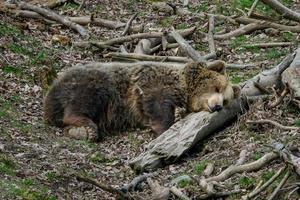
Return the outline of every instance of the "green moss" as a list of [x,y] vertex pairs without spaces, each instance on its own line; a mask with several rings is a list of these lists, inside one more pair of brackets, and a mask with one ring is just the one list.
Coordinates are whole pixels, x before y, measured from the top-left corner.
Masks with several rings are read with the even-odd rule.
[[239,36],[235,38],[230,41],[230,48],[237,48],[241,46],[247,41],[247,37],[244,35],[240,35],[242,36]]
[[296,119],[294,122],[294,124],[296,127],[300,127],[300,119]]
[[265,182],[266,182],[272,177],[274,177],[272,176],[276,173],[272,170],[270,171],[264,172],[261,176],[262,180]]
[[294,33],[285,31],[283,32],[281,32],[280,35],[285,41],[293,42],[298,41],[296,39],[296,35]]
[[231,76],[230,79],[231,83],[236,84],[240,83],[242,81],[241,77],[237,76],[233,75],[235,76]]
[[171,27],[173,22],[173,18],[169,16],[165,17],[158,22],[161,27]]
[[266,57],[271,60],[272,59],[279,59],[283,56],[287,55],[288,51],[287,53],[287,50],[284,50],[280,51],[275,48],[270,48],[268,49],[267,49],[266,53]]

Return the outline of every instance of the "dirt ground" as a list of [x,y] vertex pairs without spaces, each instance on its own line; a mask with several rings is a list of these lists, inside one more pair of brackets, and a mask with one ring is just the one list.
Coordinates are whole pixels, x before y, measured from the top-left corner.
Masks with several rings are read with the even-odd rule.
[[[108,137],[102,143],[75,140],[64,136],[61,129],[45,125],[42,116],[42,100],[50,84],[59,72],[79,63],[91,61],[110,61],[102,57],[108,50],[77,48],[72,46],[72,42],[83,40],[78,34],[69,29],[57,24],[47,24],[41,20],[27,19],[13,16],[0,7],[0,199],[49,199],[114,199],[115,196],[91,185],[77,181],[74,177],[74,173],[90,177],[114,187],[120,187],[130,182],[136,175],[129,165],[129,161],[143,151],[143,146],[155,138],[150,130],[138,130]],[[161,185],[170,186],[172,180],[182,175],[188,175],[197,179],[201,177],[207,164],[213,163],[215,167],[213,175],[219,174],[224,169],[238,160],[241,150],[246,149],[248,153],[247,162],[255,161],[272,150],[271,146],[275,141],[290,146],[300,146],[300,132],[281,130],[271,125],[248,125],[245,120],[270,119],[291,126],[300,126],[300,110],[287,100],[276,108],[269,110],[265,109],[265,103],[274,99],[270,98],[264,102],[259,101],[252,105],[248,113],[239,117],[238,121],[230,125],[224,130],[202,141],[193,151],[186,155],[178,162],[157,170],[158,174],[152,178],[158,180]],[[201,37],[201,32],[207,32],[207,18],[196,19],[191,16],[165,15],[152,10],[150,0],[129,0],[119,1],[97,0],[87,0],[84,8],[78,12],[78,4],[71,2],[55,9],[58,13],[70,16],[94,15],[98,17],[126,22],[134,13],[139,12],[136,24],[145,23],[145,31],[168,30],[173,26],[179,30],[197,25],[198,29],[189,40],[193,40],[195,48],[203,55],[209,51],[207,42]],[[256,63],[256,67],[248,69],[228,70],[232,83],[237,84],[264,70],[275,66],[288,54],[294,51],[299,40],[299,35],[291,32],[279,32],[274,35],[262,30],[251,34],[216,42],[219,58],[229,63]],[[242,193],[228,196],[224,199],[240,199],[242,195],[252,191],[260,181],[266,182],[285,164],[279,161],[275,161],[257,172],[237,174],[225,182],[226,190],[243,189]],[[254,2],[250,0],[224,0],[202,1],[190,0],[189,10],[196,13],[203,12],[230,15],[240,15]],[[91,34],[91,39],[103,40],[120,36],[122,29],[114,30],[90,25],[86,27]],[[203,193],[194,181],[183,181],[177,182],[177,187],[193,200]],[[294,42],[292,46],[261,49],[242,47],[246,44],[271,41]],[[236,29],[238,27],[219,20],[216,24],[216,31]],[[259,3],[257,11],[268,16],[277,16],[272,9]],[[282,179],[283,175],[265,191],[256,199],[265,199]],[[146,184],[142,184],[140,191],[132,193],[144,198],[151,192]],[[298,1],[284,0],[285,4],[297,10],[300,5]],[[297,183],[297,177],[291,176],[285,187]],[[66,36],[64,40],[57,42],[53,39],[54,34]],[[278,199],[285,199],[288,193],[282,190]],[[299,194],[293,193],[288,199],[299,199]],[[161,52],[162,55],[169,55],[173,52]],[[170,199],[177,199],[174,195]],[[46,1],[34,1],[41,3]]]

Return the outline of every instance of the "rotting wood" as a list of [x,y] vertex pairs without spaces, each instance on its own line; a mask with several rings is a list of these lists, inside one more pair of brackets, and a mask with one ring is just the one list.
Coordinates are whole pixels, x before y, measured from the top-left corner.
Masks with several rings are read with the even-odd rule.
[[80,25],[75,23],[71,21],[66,17],[60,15],[50,10],[37,6],[22,2],[19,5],[21,9],[30,10],[36,12],[41,15],[48,19],[59,22],[60,23],[68,27],[69,27],[77,32],[82,36],[84,37],[88,37],[89,35],[89,34],[85,28]]

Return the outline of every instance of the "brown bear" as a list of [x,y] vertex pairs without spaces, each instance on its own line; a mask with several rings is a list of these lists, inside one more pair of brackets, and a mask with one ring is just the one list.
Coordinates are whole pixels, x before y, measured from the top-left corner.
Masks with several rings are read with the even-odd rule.
[[236,91],[224,73],[224,63],[213,65],[208,70],[204,63],[191,62],[182,67],[168,67],[153,65],[134,65],[130,67],[114,66],[99,66],[101,67],[84,66],[74,67],[63,73],[54,83],[51,87],[44,100],[44,120],[49,124],[64,127],[67,134],[75,138],[101,139],[104,134],[113,131],[120,131],[143,126],[149,126],[155,133],[160,134],[166,130],[174,123],[175,117],[175,108],[180,107],[186,108],[188,112],[208,111],[211,112],[222,110],[223,106],[233,99]]

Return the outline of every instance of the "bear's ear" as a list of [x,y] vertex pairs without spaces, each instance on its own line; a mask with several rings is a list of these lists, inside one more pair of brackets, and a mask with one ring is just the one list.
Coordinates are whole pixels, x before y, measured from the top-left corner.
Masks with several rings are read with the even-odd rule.
[[135,87],[134,87],[133,91],[134,95],[139,96],[143,96],[144,93],[142,89],[138,86],[137,86]]
[[217,61],[210,62],[207,64],[207,68],[210,70],[215,71],[221,74],[225,75],[226,71],[225,63],[224,62],[220,60],[215,60]]
[[234,94],[234,98],[238,98],[239,97],[241,92],[241,88],[237,85],[233,85],[232,87]]

